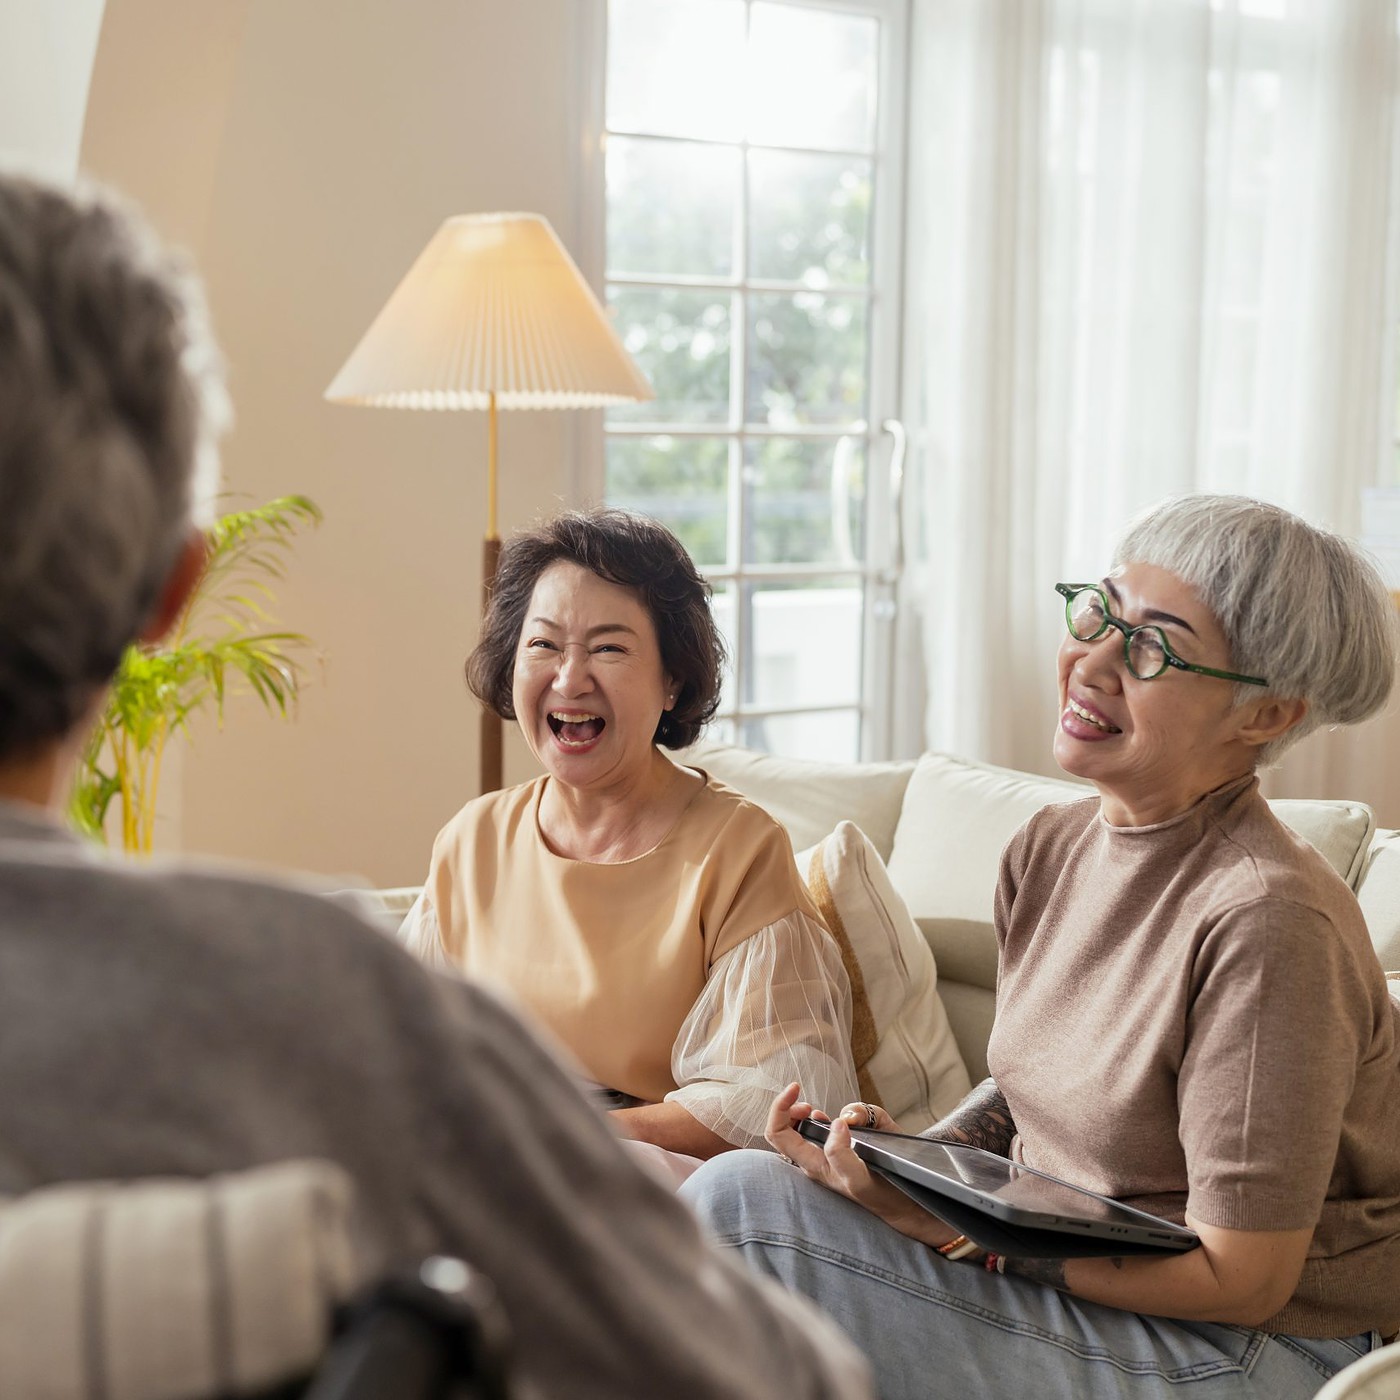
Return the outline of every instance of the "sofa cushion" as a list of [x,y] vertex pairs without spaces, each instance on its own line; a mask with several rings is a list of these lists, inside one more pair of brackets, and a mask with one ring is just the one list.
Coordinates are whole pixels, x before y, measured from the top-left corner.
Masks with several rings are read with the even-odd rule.
[[[890,874],[934,952],[942,977],[990,989],[996,986],[996,947],[992,929],[994,895],[1001,851],[1017,829],[1043,806],[1091,795],[1094,789],[1067,780],[1042,777],[931,752],[923,756],[909,782],[889,864]],[[1353,888],[1361,873],[1374,829],[1372,813],[1363,804],[1338,801],[1276,800],[1270,804],[1282,821],[1314,846]]]
[[1358,897],[1373,943],[1382,966],[1389,971],[1400,971],[1400,832],[1386,831],[1377,834],[1358,892]]
[[1271,799],[1270,805],[1275,815],[1287,826],[1317,849],[1351,888],[1356,889],[1364,871],[1376,827],[1373,811],[1361,802],[1330,800]]
[[905,1131],[919,1132],[954,1107],[969,1089],[969,1079],[937,990],[938,976],[934,956],[895,889],[874,845],[850,822],[843,821],[825,838],[797,857],[798,866],[842,953],[853,992],[852,1044],[862,1097],[884,1106]]
[[763,807],[785,826],[796,850],[814,845],[844,819],[861,828],[884,862],[889,859],[906,787],[915,768],[914,762],[843,764],[781,758],[732,745],[703,742],[675,755],[676,762],[698,767]]
[[909,781],[888,870],[934,953],[942,977],[990,989],[996,986],[997,949],[992,932],[993,903],[1001,851],[1015,831],[1046,804],[1073,800],[1093,791],[1070,781],[1044,778],[934,752],[923,755]]

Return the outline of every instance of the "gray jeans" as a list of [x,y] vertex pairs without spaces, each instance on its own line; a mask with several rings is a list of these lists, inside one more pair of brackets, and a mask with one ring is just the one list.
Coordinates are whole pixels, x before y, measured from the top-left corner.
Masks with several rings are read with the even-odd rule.
[[769,1152],[739,1151],[707,1161],[679,1190],[714,1237],[740,1251],[751,1265],[815,1301],[855,1340],[873,1366],[881,1400],[970,1395],[992,1400],[1138,1400],[1303,1400],[1314,1395],[1334,1373],[1380,1344],[1374,1333],[1339,1340],[1294,1338],[1233,1326],[1163,1320],[1080,1301],[1036,1283],[941,1259],[935,1251],[896,1232],[850,1201],[813,1183]]

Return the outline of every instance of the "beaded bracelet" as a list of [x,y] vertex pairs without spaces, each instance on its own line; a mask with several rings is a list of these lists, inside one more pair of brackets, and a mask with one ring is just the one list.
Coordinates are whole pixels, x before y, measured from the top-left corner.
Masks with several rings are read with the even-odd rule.
[[984,1260],[984,1266],[988,1272],[993,1272],[1005,1275],[1006,1257],[989,1251]]

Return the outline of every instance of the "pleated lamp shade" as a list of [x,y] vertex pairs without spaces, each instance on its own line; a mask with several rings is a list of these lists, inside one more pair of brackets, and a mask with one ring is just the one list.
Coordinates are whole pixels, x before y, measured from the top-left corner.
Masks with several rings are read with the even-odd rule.
[[452,410],[489,408],[492,393],[500,409],[588,408],[653,398],[652,388],[624,348],[600,304],[546,219],[526,212],[455,216],[446,220],[407,273],[324,394],[330,401],[393,408]]

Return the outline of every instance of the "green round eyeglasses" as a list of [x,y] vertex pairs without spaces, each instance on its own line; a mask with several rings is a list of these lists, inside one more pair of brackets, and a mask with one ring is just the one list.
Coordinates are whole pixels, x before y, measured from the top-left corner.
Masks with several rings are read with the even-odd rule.
[[1265,687],[1269,684],[1265,679],[1203,666],[1185,661],[1173,652],[1162,628],[1154,624],[1130,625],[1113,615],[1106,592],[1097,585],[1058,583],[1054,587],[1066,600],[1066,623],[1070,634],[1080,641],[1091,642],[1100,639],[1112,628],[1122,633],[1125,661],[1130,673],[1139,680],[1148,681],[1160,677],[1169,667],[1239,683]]

